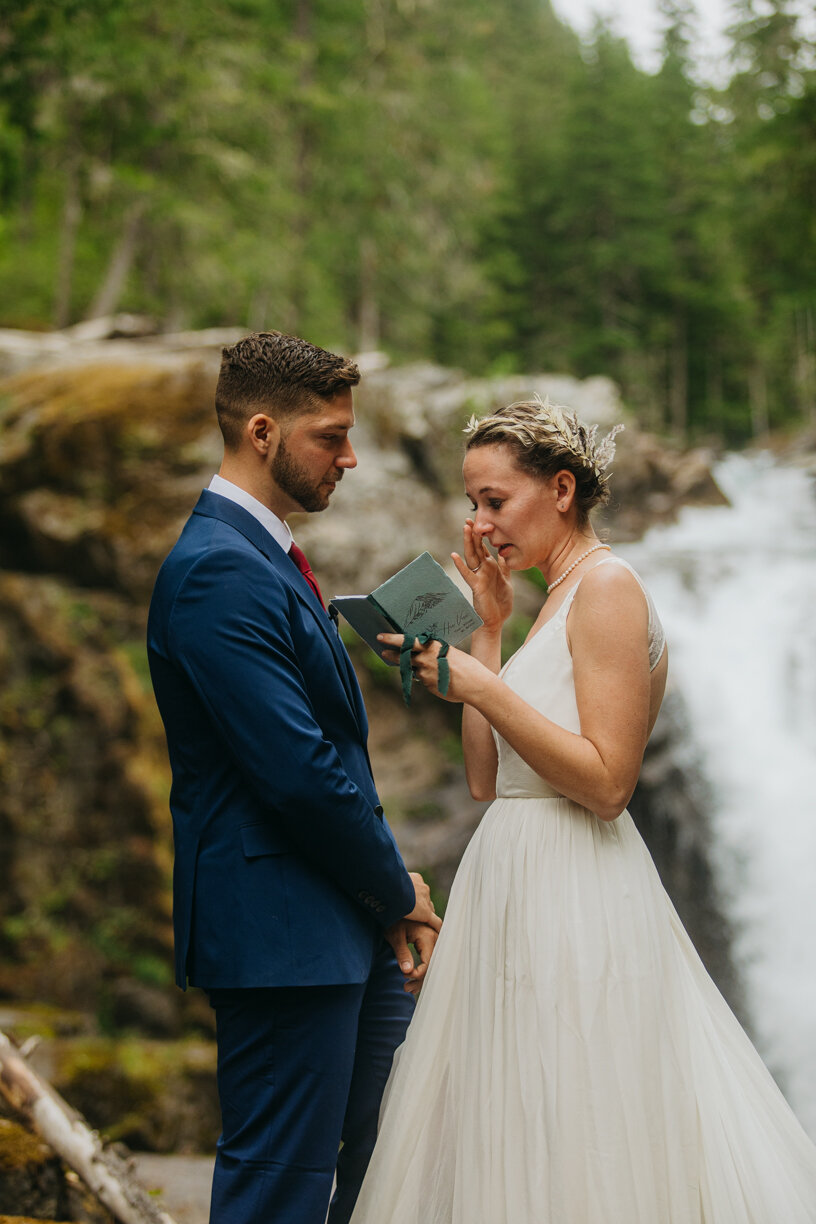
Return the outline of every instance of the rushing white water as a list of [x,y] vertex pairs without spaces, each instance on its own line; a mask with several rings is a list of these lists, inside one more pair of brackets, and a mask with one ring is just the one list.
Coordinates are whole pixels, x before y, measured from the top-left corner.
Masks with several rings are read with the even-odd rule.
[[807,472],[764,455],[729,457],[716,471],[718,482],[731,501],[731,507],[685,509],[676,525],[651,530],[640,543],[619,550],[638,569],[651,590],[669,637],[671,682],[680,689],[687,705],[697,746],[715,801],[711,817],[715,846],[714,870],[735,935],[735,957],[745,990],[753,1038],[806,1129],[816,1140],[816,501],[813,483]]

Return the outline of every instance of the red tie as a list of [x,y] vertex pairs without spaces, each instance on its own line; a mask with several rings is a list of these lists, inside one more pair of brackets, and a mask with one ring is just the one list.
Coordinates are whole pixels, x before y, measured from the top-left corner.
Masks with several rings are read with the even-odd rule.
[[326,607],[320,589],[304,552],[293,542],[290,548],[288,555],[309,584],[312,588],[324,608]]

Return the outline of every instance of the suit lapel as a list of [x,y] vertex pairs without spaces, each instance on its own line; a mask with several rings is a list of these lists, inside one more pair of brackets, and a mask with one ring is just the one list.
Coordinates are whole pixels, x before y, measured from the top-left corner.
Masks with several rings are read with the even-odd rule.
[[329,644],[364,746],[367,738],[367,721],[361,691],[347,652],[340,638],[336,625],[329,617],[309,584],[288,556],[266,529],[251,513],[232,501],[208,490],[203,490],[193,512],[225,522],[239,532],[267,558],[278,574],[310,612],[317,627]]

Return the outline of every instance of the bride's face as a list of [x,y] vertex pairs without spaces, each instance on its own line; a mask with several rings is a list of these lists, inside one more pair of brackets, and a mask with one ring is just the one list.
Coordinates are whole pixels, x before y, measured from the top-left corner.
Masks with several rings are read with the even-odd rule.
[[563,521],[555,506],[559,495],[557,475],[550,480],[542,480],[519,469],[510,447],[499,444],[471,448],[466,454],[463,467],[465,490],[473,506],[475,527],[495,548],[511,569],[522,570],[545,564],[550,553],[557,544],[559,528],[563,529]]

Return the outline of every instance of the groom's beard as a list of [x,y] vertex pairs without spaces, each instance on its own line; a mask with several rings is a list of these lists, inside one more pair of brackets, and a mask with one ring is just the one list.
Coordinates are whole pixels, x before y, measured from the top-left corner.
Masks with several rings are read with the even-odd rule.
[[327,508],[333,487],[342,477],[344,471],[332,468],[317,481],[304,469],[287,449],[282,438],[271,464],[271,473],[279,488],[296,502],[305,512],[318,512]]

